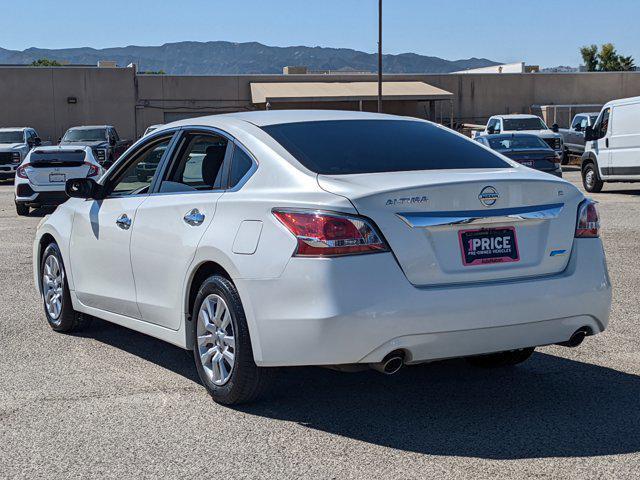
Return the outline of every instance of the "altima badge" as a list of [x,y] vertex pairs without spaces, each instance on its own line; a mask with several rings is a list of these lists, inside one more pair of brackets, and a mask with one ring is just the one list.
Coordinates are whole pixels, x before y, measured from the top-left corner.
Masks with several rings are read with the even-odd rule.
[[499,193],[497,191],[493,186],[487,186],[483,188],[478,197],[479,201],[485,206],[489,207],[494,205],[500,197]]

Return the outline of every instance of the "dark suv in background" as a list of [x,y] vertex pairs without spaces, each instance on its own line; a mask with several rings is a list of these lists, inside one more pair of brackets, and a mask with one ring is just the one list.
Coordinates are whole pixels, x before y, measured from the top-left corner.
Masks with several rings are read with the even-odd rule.
[[68,129],[60,141],[60,145],[67,145],[88,146],[93,150],[94,156],[105,169],[109,168],[132,143],[130,140],[121,140],[115,128],[109,125],[104,125],[100,126],[79,126]]

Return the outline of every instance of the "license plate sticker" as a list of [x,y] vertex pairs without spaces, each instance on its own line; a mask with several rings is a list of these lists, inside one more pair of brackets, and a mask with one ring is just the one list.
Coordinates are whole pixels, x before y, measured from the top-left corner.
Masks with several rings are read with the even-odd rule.
[[49,181],[52,183],[58,183],[65,182],[66,180],[66,174],[55,173],[51,173],[50,175],[49,173]]
[[499,228],[468,230],[459,231],[459,240],[461,249],[463,265],[468,266],[498,263],[516,262],[520,260],[515,229],[514,227],[503,227]]

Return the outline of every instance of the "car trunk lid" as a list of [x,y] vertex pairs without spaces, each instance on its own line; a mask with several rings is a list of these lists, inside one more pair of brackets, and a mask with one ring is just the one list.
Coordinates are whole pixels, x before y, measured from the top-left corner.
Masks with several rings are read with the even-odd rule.
[[49,185],[58,183],[63,184],[70,178],[79,178],[86,177],[89,171],[89,165],[85,162],[86,154],[83,149],[76,149],[72,150],[64,149],[52,149],[32,152],[28,161],[29,166],[25,169],[28,179],[35,185]]
[[[424,171],[345,175],[336,176],[318,175],[319,185],[325,190],[348,198],[360,213],[374,221],[388,242],[408,280],[416,286],[426,286],[512,279],[558,273],[566,267],[573,243],[577,206],[582,197],[574,187],[567,183],[530,170],[515,169]],[[501,237],[499,244],[512,242],[510,254],[512,258],[475,262],[465,254],[473,253],[466,246],[477,238],[483,246],[483,237]]]

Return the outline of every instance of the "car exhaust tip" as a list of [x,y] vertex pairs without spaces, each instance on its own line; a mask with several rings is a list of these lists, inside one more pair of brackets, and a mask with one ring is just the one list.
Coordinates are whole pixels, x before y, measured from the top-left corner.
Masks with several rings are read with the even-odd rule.
[[559,343],[557,344],[566,347],[573,348],[578,347],[584,341],[585,337],[591,334],[591,330],[587,327],[583,327],[574,332],[570,338],[570,339],[564,342]]
[[404,356],[399,353],[393,353],[386,356],[381,362],[377,363],[370,364],[371,368],[382,373],[386,375],[392,375],[396,373],[403,367],[404,363]]

